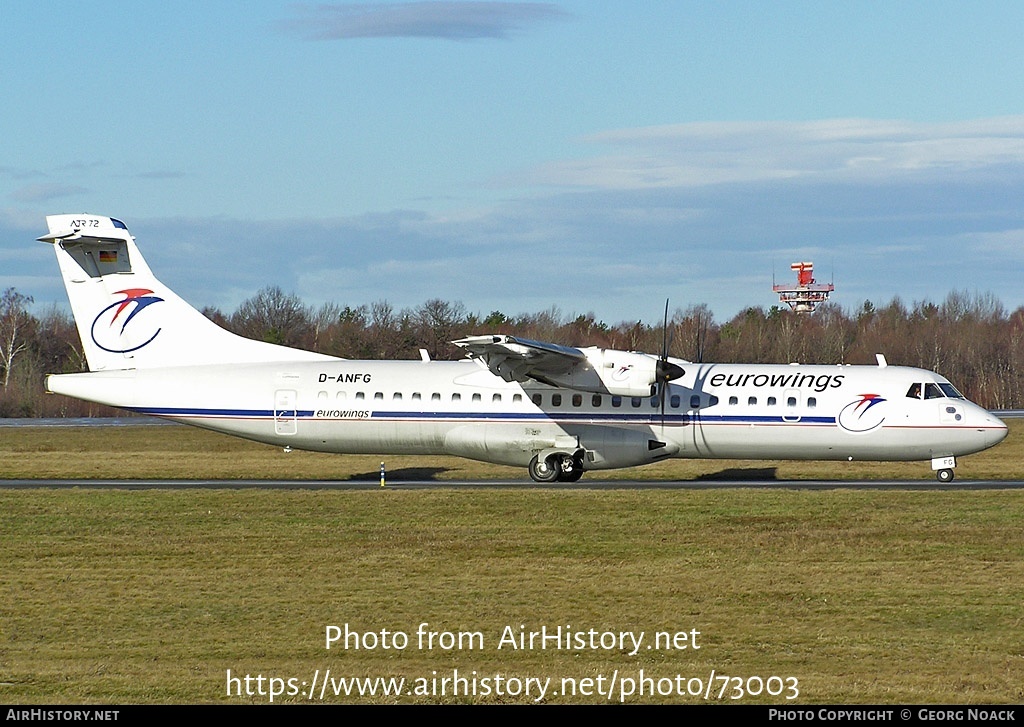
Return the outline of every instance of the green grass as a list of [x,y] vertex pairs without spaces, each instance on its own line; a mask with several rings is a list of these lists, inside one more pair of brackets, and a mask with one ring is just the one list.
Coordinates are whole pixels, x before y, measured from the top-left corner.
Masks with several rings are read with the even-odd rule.
[[[553,678],[652,676],[791,676],[799,679],[799,699],[751,698],[776,703],[1021,703],[1024,695],[1024,495],[1017,491],[731,490],[540,490],[514,488],[454,490],[14,490],[0,492],[0,703],[264,703],[268,698],[227,696],[226,673],[310,681],[317,669],[339,676],[427,678],[462,675]],[[203,475],[323,476],[322,466],[340,477],[374,471],[372,457],[347,468],[345,457],[288,454],[187,429],[148,429],[119,435],[117,448],[101,446],[110,433],[39,430],[16,444],[0,429],[4,470],[55,476],[84,466],[91,477]],[[513,650],[496,648],[504,627],[535,629],[568,625],[583,631],[699,631],[700,650]],[[483,633],[484,649],[324,649],[325,627],[346,624],[361,632],[402,631],[413,636],[424,621],[438,631]],[[963,461],[957,476],[967,477],[968,466],[1005,473],[1018,467],[993,455],[1016,455],[1014,434],[999,449]],[[328,697],[335,702],[528,702],[493,695],[472,697]],[[648,696],[628,702],[698,702],[694,696]],[[560,695],[545,702],[602,702],[604,698]],[[757,466],[752,463],[716,463],[713,468]]]

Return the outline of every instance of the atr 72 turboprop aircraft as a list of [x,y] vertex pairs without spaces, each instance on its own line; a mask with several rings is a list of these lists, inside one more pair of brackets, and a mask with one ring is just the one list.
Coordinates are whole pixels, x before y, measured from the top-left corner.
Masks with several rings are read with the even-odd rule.
[[940,481],[951,481],[957,457],[993,447],[1008,435],[1005,423],[965,398],[943,376],[925,370],[887,365],[880,355],[877,366],[713,364],[611,349],[567,347],[501,335],[479,335],[455,341],[468,355],[457,361],[355,361],[249,340],[220,328],[154,278],[123,221],[84,213],[47,216],[48,233],[39,240],[53,244],[86,355],[89,372],[47,376],[48,391],[285,447],[339,453],[453,455],[494,463],[524,466],[536,482],[575,481],[586,471],[636,466],[668,458],[867,460],[929,460]]

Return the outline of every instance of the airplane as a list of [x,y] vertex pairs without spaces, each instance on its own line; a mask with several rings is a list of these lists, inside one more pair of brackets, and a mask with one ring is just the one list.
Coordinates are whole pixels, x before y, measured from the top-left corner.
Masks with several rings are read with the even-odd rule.
[[525,468],[536,482],[574,482],[587,472],[641,465],[671,458],[929,461],[940,482],[952,481],[957,458],[992,447],[1008,436],[1005,422],[963,397],[945,377],[922,369],[888,365],[880,354],[875,365],[786,365],[696,363],[661,355],[593,347],[577,348],[500,334],[471,336],[454,341],[467,355],[458,361],[418,360],[384,361],[350,360],[244,338],[219,327],[157,280],[142,257],[126,225],[115,218],[89,214],[47,215],[48,232],[38,240],[53,245],[87,359],[88,372],[47,375],[48,391],[292,449],[365,454],[450,455]]

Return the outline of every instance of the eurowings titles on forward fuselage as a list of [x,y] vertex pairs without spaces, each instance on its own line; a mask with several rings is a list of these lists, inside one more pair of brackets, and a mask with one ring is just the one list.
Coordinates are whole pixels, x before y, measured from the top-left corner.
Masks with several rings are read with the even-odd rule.
[[48,233],[39,240],[53,244],[86,355],[89,373],[48,375],[47,391],[173,420],[288,448],[342,453],[452,455],[527,468],[534,481],[575,481],[586,471],[636,466],[668,458],[871,460],[929,460],[940,481],[951,481],[957,457],[993,447],[1008,434],[1005,423],[965,398],[946,379],[931,371],[887,365],[881,356],[877,366],[766,365],[697,363],[636,352],[562,346],[502,335],[478,335],[454,341],[468,353],[461,361],[354,361],[246,339],[218,327],[157,280],[147,266],[125,224],[113,218],[84,214],[47,216]]

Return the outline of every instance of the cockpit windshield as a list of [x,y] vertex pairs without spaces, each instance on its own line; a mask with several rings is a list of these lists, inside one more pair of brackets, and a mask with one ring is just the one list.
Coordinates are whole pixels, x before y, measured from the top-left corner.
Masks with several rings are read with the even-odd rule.
[[947,398],[961,399],[965,398],[951,383],[939,383],[938,385]]
[[932,399],[943,398],[962,399],[966,398],[951,384],[945,383],[921,382],[912,384],[909,389],[906,396],[909,398],[922,399]]

